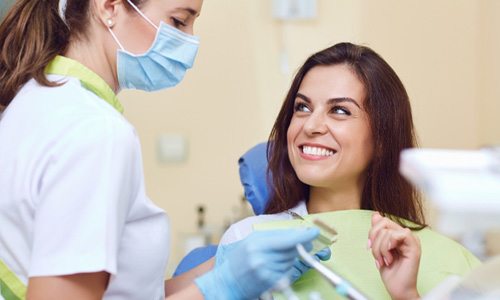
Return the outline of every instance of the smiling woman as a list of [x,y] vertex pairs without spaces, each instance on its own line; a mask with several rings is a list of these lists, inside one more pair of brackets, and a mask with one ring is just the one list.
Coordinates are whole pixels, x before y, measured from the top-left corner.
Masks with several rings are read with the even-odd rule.
[[[417,193],[397,171],[400,150],[416,146],[416,142],[409,98],[403,85],[395,72],[379,55],[369,48],[346,43],[341,43],[319,52],[308,58],[295,77],[271,133],[272,147],[269,151],[269,167],[273,177],[273,194],[266,213],[277,213],[294,207],[305,199],[309,199],[308,208],[315,212],[344,207],[368,209],[410,220],[418,224],[425,224],[420,200]],[[335,154],[322,164],[311,164],[304,156],[303,145],[307,143],[334,150]],[[342,195],[349,195],[347,199],[340,201],[317,201],[311,195],[327,192]]]
[[[369,48],[348,43],[340,43],[310,56],[296,74],[270,135],[268,146],[269,171],[272,191],[265,215],[251,217],[233,225],[223,236],[221,243],[226,244],[243,238],[255,228],[273,228],[271,224],[256,224],[272,220],[290,220],[294,214],[311,218],[316,217],[339,228],[340,243],[331,246],[333,261],[330,266],[345,275],[373,299],[417,299],[420,293],[428,291],[444,278],[432,274],[462,274],[478,261],[460,246],[426,228],[420,198],[415,190],[398,172],[399,153],[404,149],[416,146],[415,136],[409,98],[401,81],[393,70],[379,55]],[[317,280],[307,274],[295,285],[300,292],[318,286]],[[450,261],[461,269],[435,267],[434,261],[442,260],[443,256],[450,255]],[[422,272],[419,276],[421,249],[427,250]],[[451,250],[441,251],[428,250],[435,243]],[[323,294],[324,299],[334,298],[333,294]],[[292,225],[283,221],[278,226]],[[419,237],[424,240],[420,247]]]
[[[352,195],[352,199],[330,203],[330,210],[338,209],[359,208],[360,193],[365,181],[364,172],[371,160],[373,153],[373,143],[368,114],[364,108],[365,96],[366,92],[363,84],[346,64],[340,64],[329,66],[318,66],[309,71],[303,80],[296,97],[294,107],[294,112],[287,133],[289,160],[299,180],[309,186],[315,187],[311,192],[317,192],[321,188],[339,193]],[[309,208],[311,212],[320,211],[327,203],[309,201]]]

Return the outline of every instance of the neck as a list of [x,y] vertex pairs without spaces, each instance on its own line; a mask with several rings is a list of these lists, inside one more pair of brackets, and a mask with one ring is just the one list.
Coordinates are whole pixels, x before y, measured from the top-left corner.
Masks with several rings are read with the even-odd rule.
[[361,209],[362,187],[364,185],[352,184],[350,185],[342,185],[342,187],[331,188],[317,187],[310,187],[310,193],[307,208],[309,213],[318,213],[332,211],[355,209]]
[[118,88],[116,69],[116,57],[108,57],[106,50],[106,42],[100,42],[100,39],[91,40],[84,38],[73,40],[69,45],[67,50],[65,56],[79,62],[101,77],[113,90],[117,94]]

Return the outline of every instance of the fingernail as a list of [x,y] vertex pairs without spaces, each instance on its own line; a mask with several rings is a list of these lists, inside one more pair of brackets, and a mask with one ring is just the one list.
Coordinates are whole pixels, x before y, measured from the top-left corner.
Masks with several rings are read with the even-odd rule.
[[388,245],[388,249],[391,249],[391,242],[389,242]]
[[371,245],[372,243],[370,239],[368,239],[367,244],[367,249],[371,249]]
[[380,269],[380,264],[377,259],[376,261],[375,259],[375,262],[377,269]]
[[383,259],[385,263],[386,266],[389,266],[388,260],[384,257]]

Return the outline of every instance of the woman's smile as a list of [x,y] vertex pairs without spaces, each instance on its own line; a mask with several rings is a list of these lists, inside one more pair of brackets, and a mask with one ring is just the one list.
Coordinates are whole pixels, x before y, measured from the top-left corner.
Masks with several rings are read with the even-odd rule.
[[337,152],[336,150],[322,145],[316,144],[303,144],[299,146],[300,153],[300,157],[301,157],[306,160],[310,160],[314,161],[319,160],[324,160],[332,158]]

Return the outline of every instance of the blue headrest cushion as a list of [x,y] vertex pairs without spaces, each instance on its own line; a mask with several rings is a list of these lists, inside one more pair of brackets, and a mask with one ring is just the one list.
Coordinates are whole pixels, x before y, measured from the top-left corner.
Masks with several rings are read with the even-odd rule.
[[255,214],[258,215],[263,214],[269,199],[270,193],[267,170],[268,170],[267,149],[267,142],[263,142],[255,146],[246,152],[239,160],[239,168],[240,180],[244,188],[244,193],[246,198],[250,203]]

